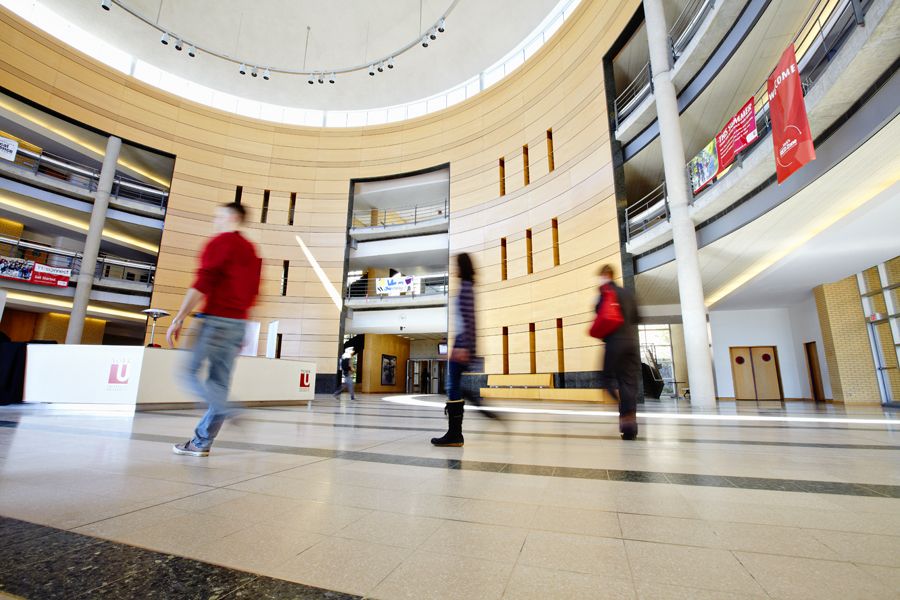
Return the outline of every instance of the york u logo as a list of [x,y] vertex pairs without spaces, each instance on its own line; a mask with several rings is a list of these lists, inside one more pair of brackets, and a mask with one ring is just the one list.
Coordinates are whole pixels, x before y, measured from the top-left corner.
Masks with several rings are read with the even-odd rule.
[[108,382],[110,384],[124,385],[128,383],[130,371],[130,364],[126,362],[113,362],[110,367],[110,372]]
[[307,371],[304,372],[301,372],[299,388],[310,388],[310,373]]

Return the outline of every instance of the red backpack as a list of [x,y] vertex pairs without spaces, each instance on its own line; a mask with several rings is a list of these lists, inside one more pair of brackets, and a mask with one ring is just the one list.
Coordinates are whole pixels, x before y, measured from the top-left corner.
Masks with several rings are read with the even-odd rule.
[[613,333],[624,324],[624,319],[618,299],[617,295],[613,287],[610,286],[603,290],[602,299],[596,318],[590,330],[589,335],[595,338],[602,339],[607,337]]

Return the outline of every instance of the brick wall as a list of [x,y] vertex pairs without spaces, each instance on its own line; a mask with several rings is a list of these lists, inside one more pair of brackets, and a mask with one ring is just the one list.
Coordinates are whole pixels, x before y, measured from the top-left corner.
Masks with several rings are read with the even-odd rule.
[[856,276],[852,276],[836,283],[821,285],[815,288],[814,292],[834,401],[843,403],[866,402],[880,403],[881,398],[877,380],[877,375],[871,349]]

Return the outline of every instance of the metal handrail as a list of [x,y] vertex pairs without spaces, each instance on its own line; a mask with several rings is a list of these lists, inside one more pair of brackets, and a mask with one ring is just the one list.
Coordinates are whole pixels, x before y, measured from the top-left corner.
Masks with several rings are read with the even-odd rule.
[[673,62],[678,60],[694,37],[707,14],[714,8],[714,0],[691,0],[677,19],[669,31],[669,41]]
[[383,209],[366,209],[353,211],[351,228],[382,227],[400,225],[418,224],[431,221],[447,219],[449,214],[449,197],[436,202]]
[[383,301],[390,298],[414,298],[418,297],[449,294],[449,274],[433,275],[419,276],[419,292],[414,292],[397,296],[392,296],[385,294],[376,294],[374,290],[374,281],[367,278],[358,279],[347,286],[347,292],[345,296],[346,300],[361,299],[374,302]]
[[646,97],[653,93],[652,71],[649,60],[635,78],[616,99],[614,105],[616,130],[618,130],[620,123],[626,119],[640,104]]
[[[91,191],[96,191],[99,183],[100,171],[95,169],[43,151],[37,152],[20,146],[17,153],[29,160],[31,164],[26,161],[10,163],[18,167],[30,170],[36,174],[41,175],[83,187]],[[151,186],[121,175],[115,175],[110,197],[133,200],[162,207],[166,205],[169,194],[169,188]]]
[[[852,27],[864,25],[864,16],[874,0],[818,0],[792,41],[795,47],[804,96],[821,76],[824,71],[824,65],[829,62],[846,40]],[[753,149],[771,128],[767,83],[768,79],[774,71],[773,69],[754,94],[757,130],[758,134],[756,140],[747,147]],[[712,187],[728,173],[729,169],[705,186],[701,193]]]
[[626,209],[626,237],[627,241],[664,221],[669,221],[670,214],[667,196],[666,183],[664,182],[639,201]]
[[[47,265],[55,268],[71,269],[73,275],[81,273],[83,254],[79,252],[58,247],[54,247],[35,242],[0,235],[0,246],[8,245],[9,249],[0,249],[0,257],[4,257],[29,260],[40,256],[34,256],[35,252],[48,254]],[[101,253],[98,257],[94,273],[94,278],[128,281],[135,281],[152,285],[157,265],[150,263],[143,263]],[[146,272],[147,282],[139,281],[143,274],[134,272]],[[130,274],[135,275],[136,279],[130,280],[126,277]],[[32,256],[28,256],[27,251],[31,251]]]

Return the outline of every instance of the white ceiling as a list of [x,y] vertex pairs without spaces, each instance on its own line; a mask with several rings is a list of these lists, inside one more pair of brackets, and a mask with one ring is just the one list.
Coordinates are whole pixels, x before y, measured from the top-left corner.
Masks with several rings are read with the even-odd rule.
[[[705,298],[717,308],[790,306],[819,284],[833,282],[900,254],[900,237],[896,232],[900,208],[900,155],[896,151],[896,141],[900,136],[899,117],[893,119],[849,157],[788,200],[759,218],[700,250],[699,255]],[[637,298],[641,305],[671,305],[679,302],[675,261],[636,276]]]
[[[725,66],[695,101],[681,114],[680,123],[683,137],[685,156],[688,161],[713,140],[727,122],[753,95],[775,67],[782,54],[791,42],[817,0],[773,0],[750,33]],[[636,202],[660,185],[664,179],[662,155],[659,136],[625,165],[626,186],[629,204]]]
[[[116,47],[169,73],[236,96],[288,107],[325,110],[353,110],[379,108],[408,103],[440,93],[466,81],[496,63],[533,33],[558,4],[560,0],[461,0],[446,20],[446,31],[426,49],[418,45],[395,60],[397,67],[371,78],[366,71],[338,75],[336,84],[308,85],[304,76],[274,74],[270,81],[240,75],[236,65],[202,53],[193,59],[169,46],[160,45],[160,33],[114,4],[110,12],[100,9],[100,0],[39,0],[52,11]],[[250,64],[261,64],[295,70],[329,70],[358,66],[394,52],[422,35],[452,4],[450,0],[122,0],[128,6],[166,29],[195,43]]]
[[398,177],[385,180],[356,183],[354,189],[353,210],[390,209],[435,203],[449,198],[449,168],[407,177]]

